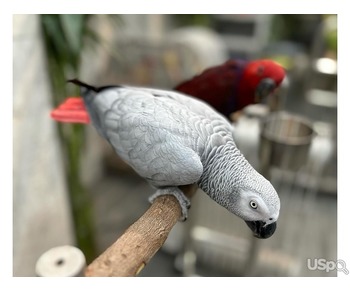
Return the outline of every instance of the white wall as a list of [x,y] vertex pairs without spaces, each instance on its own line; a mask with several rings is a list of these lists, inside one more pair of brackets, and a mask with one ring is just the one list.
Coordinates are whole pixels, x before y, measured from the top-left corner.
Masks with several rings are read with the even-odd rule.
[[74,240],[71,217],[63,171],[62,158],[58,143],[58,139],[55,122],[50,119],[49,113],[52,108],[48,71],[46,67],[42,41],[40,36],[39,19],[37,15],[15,15],[13,19],[13,67],[14,71],[13,82],[14,89],[13,104],[13,193],[13,272],[14,276],[35,276],[35,264],[40,255],[52,247],[65,244],[74,244]]

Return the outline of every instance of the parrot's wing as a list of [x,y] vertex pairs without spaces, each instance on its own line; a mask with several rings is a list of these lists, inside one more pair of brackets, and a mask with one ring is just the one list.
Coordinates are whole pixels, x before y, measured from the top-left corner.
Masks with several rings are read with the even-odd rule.
[[191,184],[198,181],[203,171],[203,166],[195,148],[204,143],[193,124],[200,123],[200,118],[186,106],[171,98],[160,94],[156,95],[141,89],[125,88],[107,89],[99,93],[87,105],[94,123],[100,134],[106,138],[120,157],[136,170],[138,174],[148,180],[155,186],[171,186]]
[[142,90],[155,96],[161,97],[165,99],[171,99],[186,107],[190,111],[200,116],[204,119],[209,119],[210,123],[215,129],[214,131],[223,135],[226,135],[226,133],[233,133],[234,130],[232,124],[222,114],[217,111],[210,105],[206,102],[195,97],[189,96],[185,94],[179,94],[178,92],[147,88],[139,88]]
[[213,67],[207,69],[200,74],[193,77],[193,78],[183,82],[174,88],[177,91],[196,97],[209,103],[218,111],[228,118],[232,112],[236,111],[237,102],[236,100],[238,92],[238,85],[240,82],[244,69],[246,65],[246,61],[230,59],[223,64]]

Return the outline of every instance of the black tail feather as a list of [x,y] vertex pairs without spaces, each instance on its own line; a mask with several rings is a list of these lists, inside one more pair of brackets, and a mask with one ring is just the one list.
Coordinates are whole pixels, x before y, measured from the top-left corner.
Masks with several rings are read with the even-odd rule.
[[77,85],[78,85],[87,89],[87,90],[91,90],[97,93],[102,91],[103,90],[111,88],[121,87],[123,86],[115,85],[111,85],[99,87],[95,87],[87,84],[75,78],[73,79],[68,80],[66,81]]
[[68,80],[66,81],[83,87],[87,89],[91,90],[95,92],[98,92],[99,91],[98,88],[95,87],[87,84],[75,78],[73,79]]

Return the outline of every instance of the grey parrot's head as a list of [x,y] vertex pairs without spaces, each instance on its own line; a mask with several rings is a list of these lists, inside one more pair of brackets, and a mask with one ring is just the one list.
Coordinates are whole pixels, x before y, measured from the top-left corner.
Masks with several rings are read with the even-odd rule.
[[254,236],[260,238],[268,238],[272,236],[276,230],[280,209],[280,201],[277,193],[269,181],[260,175],[251,177],[248,174],[247,178],[224,190],[218,195],[211,196],[216,202],[245,221],[249,227],[253,232]]
[[276,229],[278,219],[280,211],[280,200],[276,191],[270,182],[252,168],[251,168],[246,172],[236,172],[234,178],[231,177],[231,183],[225,188],[220,190],[220,195],[214,195],[212,198],[225,208],[245,221],[249,227],[253,232],[254,236],[260,238],[268,238],[273,235]]
[[211,197],[212,199],[232,213],[244,220],[253,232],[254,236],[261,238],[268,238],[274,234],[276,228],[280,210],[280,200],[276,191],[270,182],[255,170],[236,147],[234,143],[228,143],[216,151],[215,159],[211,159],[211,163],[208,163],[199,182],[199,187]]
[[276,222],[279,216],[280,206],[280,201],[276,191],[270,183],[270,182],[261,176],[259,181],[254,180],[258,186],[254,188],[250,187],[249,188],[243,187],[235,188],[234,193],[228,197],[228,202],[227,209],[244,220],[252,231],[255,237],[262,238],[268,238],[274,234],[277,224]]
[[247,224],[253,232],[254,236],[261,238],[268,238],[273,235],[275,231],[277,226],[276,222],[279,216],[280,204],[279,198],[275,190],[272,187],[268,194],[244,189],[240,189],[239,192],[240,194],[236,202],[235,207],[239,207],[239,215]]

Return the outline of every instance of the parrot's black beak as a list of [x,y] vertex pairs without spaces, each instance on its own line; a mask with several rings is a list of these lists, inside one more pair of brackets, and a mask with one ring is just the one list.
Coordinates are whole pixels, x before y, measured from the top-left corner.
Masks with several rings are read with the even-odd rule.
[[276,222],[266,225],[266,223],[262,221],[245,221],[246,223],[253,232],[254,236],[258,238],[262,238],[265,239],[271,237],[274,233],[276,229],[277,225]]
[[261,80],[257,87],[256,92],[256,96],[257,102],[264,102],[268,101],[266,99],[273,91],[276,87],[276,85],[275,81],[270,78],[265,78]]

